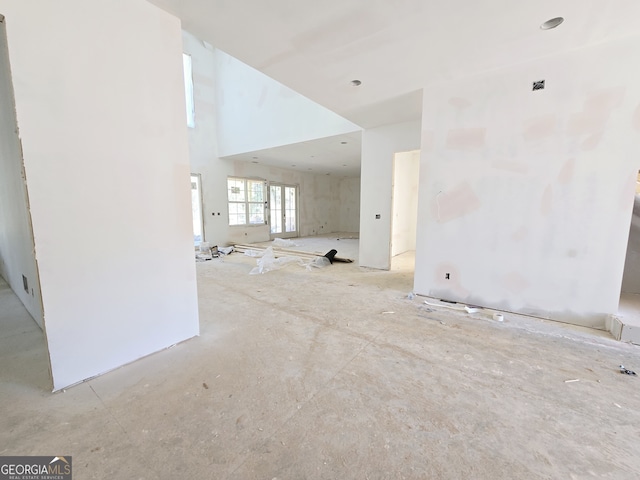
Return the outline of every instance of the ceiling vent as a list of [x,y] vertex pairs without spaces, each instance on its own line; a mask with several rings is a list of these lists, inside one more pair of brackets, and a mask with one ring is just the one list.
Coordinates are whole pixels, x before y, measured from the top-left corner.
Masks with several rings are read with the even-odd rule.
[[533,91],[542,90],[545,88],[545,80],[540,80],[538,81],[534,81],[533,83],[533,87],[532,89]]

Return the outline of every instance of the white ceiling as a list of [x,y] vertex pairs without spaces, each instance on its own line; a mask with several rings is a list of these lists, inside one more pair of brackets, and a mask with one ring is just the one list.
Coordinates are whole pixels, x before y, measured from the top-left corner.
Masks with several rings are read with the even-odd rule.
[[358,176],[360,172],[361,146],[361,131],[329,137],[272,148],[259,151],[224,157],[228,159],[239,160],[304,172],[318,174],[327,174],[339,176]]
[[[182,19],[183,28],[307,97],[365,128],[420,118],[423,87],[557,53],[640,33],[640,0],[541,0],[531,1],[495,0],[149,0]],[[538,27],[545,21],[556,16],[565,16],[565,21],[558,29],[543,31]],[[354,79],[362,80],[362,86],[354,87],[349,83]]]

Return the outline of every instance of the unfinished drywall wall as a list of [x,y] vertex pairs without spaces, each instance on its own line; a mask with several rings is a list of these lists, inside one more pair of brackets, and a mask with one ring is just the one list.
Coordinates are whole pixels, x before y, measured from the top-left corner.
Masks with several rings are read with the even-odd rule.
[[310,100],[222,51],[217,50],[217,75],[216,87],[217,91],[219,152],[221,156],[244,153],[362,130],[358,126]]
[[[190,166],[192,173],[197,173],[201,175],[204,225],[204,237],[207,242],[220,237],[221,232],[226,232],[227,217],[213,215],[209,207],[215,205],[217,200],[216,191],[215,178],[225,170],[218,156],[216,97],[215,85],[216,77],[216,57],[214,48],[184,30],[182,34],[183,44],[183,51],[191,56],[194,93],[195,128],[188,128]],[[226,186],[222,186],[224,190],[223,194],[226,195]]]
[[92,2],[69,0],[54,2],[0,0],[0,10],[6,15],[9,49],[14,79],[18,122],[20,127],[42,289],[46,331],[55,390],[122,365],[198,334],[198,316],[192,234],[188,150],[183,83],[181,26],[178,19],[142,0]]
[[340,216],[339,231],[343,232],[358,233],[360,225],[360,177],[344,177],[340,179],[339,187],[340,209]]
[[405,122],[402,123],[364,130],[362,140],[361,179],[359,264],[363,266],[380,269],[390,269],[393,160],[395,153],[405,151],[420,149],[420,122]]
[[416,150],[408,152],[400,152],[394,155],[393,170],[392,218],[391,257],[405,252],[415,250],[416,242],[416,235],[418,200],[419,173],[420,151]]
[[633,210],[625,260],[622,287],[622,293],[629,293],[640,294],[640,195],[636,194],[634,200]]
[[5,25],[0,16],[0,274],[7,282],[39,326],[43,329],[43,318],[39,279],[35,257],[33,237],[27,199],[26,182],[23,169],[23,163],[16,116]]
[[[463,79],[424,89],[422,151],[415,287],[416,293],[534,315],[603,329],[606,316],[617,311],[636,177],[640,160],[640,70],[630,61],[640,45],[640,39],[636,37],[506,68],[477,77]],[[532,91],[532,81],[546,80],[545,90]]]

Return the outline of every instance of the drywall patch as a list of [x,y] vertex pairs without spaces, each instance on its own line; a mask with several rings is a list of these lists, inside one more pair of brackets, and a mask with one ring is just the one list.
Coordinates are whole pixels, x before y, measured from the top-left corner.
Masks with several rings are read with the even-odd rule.
[[501,170],[519,174],[524,174],[528,173],[529,169],[528,165],[524,163],[505,160],[496,160],[492,162],[492,167]]
[[575,159],[573,158],[566,161],[560,171],[558,177],[558,182],[562,184],[566,184],[570,183],[573,178],[575,170]]
[[486,128],[465,128],[463,129],[454,129],[449,131],[447,135],[446,147],[453,150],[470,150],[483,148],[485,146]]
[[551,213],[553,200],[553,189],[551,185],[548,185],[545,189],[541,199],[540,207],[540,211],[542,215],[547,216]]
[[604,133],[603,131],[596,133],[590,135],[582,141],[581,147],[583,151],[590,151],[595,149],[600,143],[603,137]]
[[523,136],[525,141],[529,142],[538,141],[551,136],[555,132],[557,121],[557,116],[550,114],[552,115],[546,115],[531,119],[525,122]]
[[570,117],[568,124],[568,133],[571,135],[591,134],[601,132],[604,130],[609,116],[608,112],[590,112],[582,112],[574,114]]
[[520,293],[528,288],[530,285],[529,281],[525,278],[518,272],[513,271],[506,274],[504,278],[504,284],[509,291],[516,294]]
[[448,102],[451,106],[462,109],[467,108],[473,104],[468,100],[461,97],[451,97]]
[[615,87],[613,88],[601,90],[590,94],[585,102],[585,112],[602,113],[609,113],[614,109],[622,104],[627,89],[623,87]]
[[516,242],[520,242],[524,240],[527,236],[529,234],[529,230],[526,226],[522,225],[516,230],[512,233],[511,238],[512,240]]
[[468,181],[460,184],[448,192],[439,192],[434,198],[432,208],[439,223],[444,223],[464,216],[476,210],[481,206],[481,202]]

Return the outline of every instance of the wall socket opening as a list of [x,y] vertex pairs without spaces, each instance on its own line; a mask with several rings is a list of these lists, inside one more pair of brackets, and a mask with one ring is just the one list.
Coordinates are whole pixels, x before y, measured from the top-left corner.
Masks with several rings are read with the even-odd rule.
[[534,81],[533,83],[532,90],[534,91],[541,90],[545,88],[545,80],[541,80],[537,81]]

